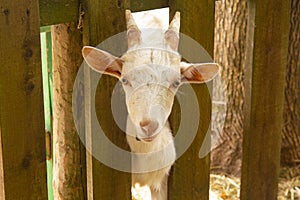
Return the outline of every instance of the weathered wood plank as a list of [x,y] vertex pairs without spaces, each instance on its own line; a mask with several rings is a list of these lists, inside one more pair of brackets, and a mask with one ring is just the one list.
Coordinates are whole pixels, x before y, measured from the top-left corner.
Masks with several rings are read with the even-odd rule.
[[75,79],[83,60],[81,55],[82,43],[82,36],[75,23],[67,23],[63,24],[52,26],[53,56],[53,96],[54,100],[53,111],[53,137],[54,155],[53,174],[55,175],[53,185],[54,195],[54,199],[86,199],[85,188],[85,180],[82,175],[85,171],[85,156],[81,156],[81,151],[84,147],[77,132],[74,122],[72,108],[72,95]]
[[249,12],[249,20],[247,46],[245,81],[245,112],[242,173],[241,199],[246,200],[260,199],[261,200],[273,200],[277,199],[278,178],[280,165],[281,129],[282,131],[285,75],[286,70],[288,38],[289,30],[289,10],[291,5],[289,0],[276,0],[260,1],[248,0]]
[[40,37],[38,4],[37,0],[8,1],[0,1],[0,43],[1,45],[0,52],[0,117],[1,157],[2,162],[0,164],[3,171],[3,176],[0,176],[0,183],[2,192],[0,192],[0,199],[12,200],[25,198],[29,200],[43,199],[47,199],[45,139],[44,116],[43,103],[42,80]]
[[76,22],[78,21],[79,11],[79,1],[77,0],[39,0],[40,16],[40,25],[43,26],[52,25],[61,23],[72,22]]
[[[194,85],[193,88],[197,96],[200,112],[201,112],[198,130],[196,137],[188,150],[184,153],[182,157],[177,160],[173,168],[172,174],[169,180],[169,199],[175,200],[188,199],[196,199],[203,200],[209,198],[209,182],[210,160],[210,154],[201,159],[199,157],[199,151],[206,134],[209,129],[211,114],[211,101],[208,90],[211,86],[211,84],[203,84],[199,85]],[[172,0],[170,3],[170,18],[174,16],[175,11],[181,11],[181,32],[192,38],[204,47],[210,55],[213,55],[214,21],[214,1],[198,0],[185,1],[183,0]],[[171,118],[172,128],[176,130],[180,124],[179,117],[180,109],[178,105],[174,105],[173,112]],[[189,48],[188,44],[183,44],[182,39],[179,48],[179,52],[183,51],[183,48]],[[191,62],[199,62],[201,56],[198,58],[193,55],[190,56]],[[188,112],[194,112],[194,108],[190,108]],[[190,51],[190,54],[199,53]]]
[[[115,123],[112,116],[111,105],[111,96],[113,88],[117,81],[116,79],[105,75],[101,77],[96,95],[90,94],[88,90],[93,90],[98,86],[94,85],[91,85],[91,80],[95,78],[95,72],[89,73],[89,70],[85,70],[85,99],[86,110],[86,142],[88,146],[91,141],[93,153],[99,149],[104,150],[107,156],[112,158],[115,156],[111,151],[110,147],[104,146],[99,147],[99,144],[95,143],[96,134],[93,129],[95,123],[100,123],[101,127],[108,138],[115,144],[120,147],[130,151],[126,142],[125,136]],[[124,31],[126,27],[125,18],[125,7],[128,7],[124,0],[113,1],[101,0],[84,0],[84,6],[86,11],[83,31],[84,45],[89,45],[96,46],[103,41],[113,35]],[[88,199],[118,199],[131,200],[131,174],[129,173],[121,172],[104,165],[94,157],[91,157],[88,151],[87,155],[88,193]],[[90,113],[92,105],[96,101],[97,118]]]
[[140,11],[155,9],[157,9],[167,7],[169,6],[168,0],[130,0],[130,7],[131,11],[135,12]]
[[[76,22],[78,21],[80,4],[78,0],[41,0],[39,1],[40,11],[40,25],[43,26],[52,25],[62,23],[72,22]],[[140,11],[168,7],[168,0],[131,0],[130,3],[130,9],[135,12]]]
[[[0,147],[0,183],[1,181],[0,188],[0,195],[1,199],[5,199],[5,185],[3,184],[4,180],[3,161],[3,156],[2,156],[3,154],[2,147]],[[0,144],[2,144],[2,140],[1,137],[2,139],[1,126],[0,129]]]

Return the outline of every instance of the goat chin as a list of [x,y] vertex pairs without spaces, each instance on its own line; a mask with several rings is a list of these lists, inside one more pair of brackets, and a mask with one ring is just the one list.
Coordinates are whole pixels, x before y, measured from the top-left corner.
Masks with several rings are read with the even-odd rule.
[[[163,151],[157,156],[151,156],[142,161],[138,159],[132,160],[132,167],[137,169],[141,166],[145,165],[150,166],[160,166],[159,162],[160,163],[164,163],[168,160],[168,165],[158,169],[154,171],[145,172],[141,173],[132,173],[132,185],[134,186],[137,184],[141,186],[148,186],[151,191],[151,200],[167,200],[167,184],[168,176],[171,166],[175,162],[176,156],[174,142],[171,130],[168,121],[164,127],[156,137],[150,142],[145,142],[136,140],[133,133],[127,134],[127,140],[132,152],[135,153],[143,153],[143,154],[155,152],[165,149],[168,150]],[[127,124],[127,130],[132,130],[132,124]]]

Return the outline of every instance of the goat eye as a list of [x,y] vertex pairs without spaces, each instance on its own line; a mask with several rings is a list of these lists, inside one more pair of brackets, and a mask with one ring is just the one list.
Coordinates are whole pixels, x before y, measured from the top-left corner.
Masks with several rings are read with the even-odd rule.
[[121,79],[122,84],[127,85],[128,83],[128,79],[124,78]]
[[175,88],[177,88],[180,84],[181,82],[178,80],[177,80],[173,82],[172,86]]

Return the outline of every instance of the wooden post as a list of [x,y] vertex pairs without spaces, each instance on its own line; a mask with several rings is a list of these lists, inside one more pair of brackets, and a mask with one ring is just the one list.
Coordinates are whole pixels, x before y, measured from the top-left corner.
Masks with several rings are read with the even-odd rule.
[[145,1],[137,0],[130,0],[130,9],[132,12],[145,11],[145,10],[158,9],[168,7],[168,0],[143,0]]
[[85,199],[86,197],[85,175],[85,157],[82,153],[83,146],[75,127],[72,109],[72,95],[75,79],[79,68],[83,61],[81,53],[82,45],[82,36],[75,23],[68,23],[52,26],[53,56],[53,96],[54,100],[53,113],[53,141],[54,145],[53,180],[54,199]]
[[[122,148],[130,151],[125,139],[125,135],[117,126],[112,116],[111,105],[111,94],[117,79],[105,75],[101,77],[95,98],[97,115],[98,119],[91,116],[91,103],[94,102],[94,97],[89,91],[96,87],[95,85],[90,85],[91,81],[95,76],[95,72],[90,72],[88,68],[84,70],[85,86],[85,99],[86,113],[85,117],[86,123],[86,145],[91,145],[93,152],[100,144],[93,143],[96,133],[92,132],[92,126],[99,121],[103,130],[106,135],[113,143]],[[84,9],[85,11],[83,33],[84,45],[89,45],[96,46],[108,38],[116,34],[126,30],[125,13],[126,1],[124,0],[113,1],[101,0],[84,0]],[[131,200],[131,174],[115,170],[103,164],[94,157],[87,151],[87,172],[88,194],[88,199],[114,199]],[[107,157],[113,156],[110,151],[110,149],[102,146],[101,149],[106,151]]]
[[[78,0],[41,0],[39,1],[40,17],[40,22],[41,26],[45,26],[63,23],[73,22],[77,20],[78,20],[79,15],[78,15],[80,8],[81,10],[80,5]],[[163,8],[168,6],[168,0],[130,0],[130,9],[135,12],[138,11]]]
[[56,24],[70,22],[74,22],[78,20],[79,6],[79,1],[77,0],[61,0],[57,1],[51,0],[39,0],[40,23],[41,26],[53,25]]
[[0,151],[0,174],[0,199],[7,200],[26,199],[30,200],[47,199],[46,163],[45,142],[44,113],[43,105],[42,76],[40,38],[40,28],[38,6],[38,0],[10,1],[0,1],[0,61],[0,136],[1,140]]
[[284,92],[285,78],[289,29],[290,0],[272,0],[262,1],[248,0],[249,12],[246,59],[245,88],[245,114],[242,170],[241,200],[248,200],[258,199],[263,200],[273,200],[277,199],[278,178],[280,165],[281,129],[282,131]]
[[[211,101],[208,89],[211,85],[202,84],[200,85],[193,85],[193,88],[197,96],[201,115],[197,134],[192,144],[182,157],[177,160],[173,168],[171,176],[169,179],[169,199],[175,200],[188,199],[193,199],[204,200],[209,198],[209,182],[210,160],[210,154],[201,159],[199,157],[199,152],[205,136],[209,130],[211,114]],[[170,18],[172,18],[176,10],[181,12],[181,32],[192,38],[205,48],[208,53],[213,57],[214,23],[214,1],[194,0],[187,1],[183,0],[170,0]],[[180,122],[179,112],[180,114],[180,107],[175,104],[173,108],[173,112],[171,118],[172,127],[175,134]],[[181,40],[181,46],[179,46],[179,53],[182,48],[189,48],[189,46],[183,45]],[[190,60],[193,62],[199,62],[200,56],[194,60]],[[190,112],[193,112],[194,108],[190,108]],[[201,53],[199,52],[190,52],[193,53]]]

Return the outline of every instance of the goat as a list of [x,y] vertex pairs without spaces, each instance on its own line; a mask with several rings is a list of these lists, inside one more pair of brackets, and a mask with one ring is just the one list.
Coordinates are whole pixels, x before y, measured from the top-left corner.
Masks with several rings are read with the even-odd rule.
[[137,183],[142,186],[146,185],[150,187],[152,200],[167,200],[167,180],[170,169],[176,158],[176,153],[171,129],[168,120],[172,107],[175,94],[181,84],[188,83],[203,83],[211,80],[219,73],[219,66],[215,63],[189,63],[181,62],[181,57],[178,52],[180,19],[180,13],[177,11],[168,28],[163,34],[161,38],[151,38],[151,42],[158,42],[158,48],[149,47],[146,43],[147,38],[143,38],[141,32],[136,24],[130,11],[126,9],[127,32],[128,48],[127,52],[120,57],[115,57],[109,53],[93,47],[85,46],[82,51],[84,59],[91,68],[100,73],[109,75],[118,78],[121,82],[125,93],[126,103],[128,114],[126,131],[128,143],[132,152],[144,156],[143,158],[138,156],[131,162],[134,169],[132,176],[132,182],[133,186]]

